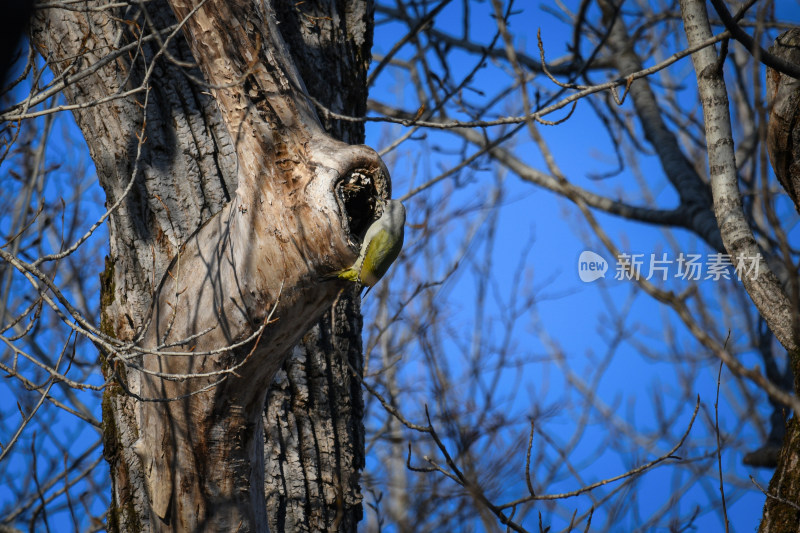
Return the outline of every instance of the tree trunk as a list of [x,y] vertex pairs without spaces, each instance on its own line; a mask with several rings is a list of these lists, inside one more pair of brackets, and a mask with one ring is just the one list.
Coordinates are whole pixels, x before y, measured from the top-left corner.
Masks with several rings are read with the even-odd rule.
[[[354,287],[341,294],[330,309],[304,337],[300,346],[295,349],[270,389],[264,412],[266,473],[265,482],[271,532],[356,531],[362,514],[359,480],[364,461],[363,401],[360,383],[352,376],[350,366],[361,372],[362,360],[360,300]],[[347,3],[331,2],[284,3],[277,11],[282,31],[309,92],[328,109],[351,116],[366,115],[367,91],[366,80],[372,42],[372,3],[355,0]],[[364,123],[325,120],[323,113],[323,126],[336,137],[350,143],[361,143],[364,139]]]
[[[389,196],[388,174],[375,153],[365,148],[345,146],[323,133],[281,35],[271,6],[259,3],[211,1],[197,5],[177,1],[172,4],[190,39],[157,30],[174,26],[176,17],[164,3],[84,12],[50,9],[39,11],[33,29],[35,40],[57,76],[64,76],[67,102],[84,106],[74,113],[86,138],[110,207],[119,202],[109,220],[110,253],[103,279],[101,348],[104,374],[115,379],[103,398],[105,454],[111,466],[113,500],[108,519],[108,530],[266,530],[267,515],[276,531],[306,520],[292,513],[325,508],[326,524],[352,529],[360,516],[357,475],[363,461],[360,398],[337,352],[348,354],[358,368],[360,317],[350,294],[337,298],[341,285],[317,283],[320,274],[348,264],[354,259],[358,238],[377,210],[377,198]],[[271,484],[277,471],[284,477],[277,486],[304,486],[302,507],[271,497],[265,510],[262,411],[267,387],[293,344],[337,300],[340,314],[320,322],[341,334],[330,343],[309,336],[305,346],[321,346],[302,366],[290,368],[277,390],[298,379],[311,397],[351,406],[341,410],[325,409],[322,401],[305,405],[314,435],[331,424],[325,417],[336,412],[335,430],[316,444],[333,452],[315,457],[317,465],[285,466],[286,443],[268,448],[278,455],[267,455]],[[371,38],[371,10],[355,3],[329,7],[330,24],[291,4],[279,8],[284,34],[315,35],[319,43],[291,41],[293,53],[304,59],[314,44],[335,42],[341,49],[322,52],[312,61],[329,87],[317,98],[346,114],[364,111],[364,75]],[[268,415],[266,435],[277,435],[285,426],[278,415],[293,417],[279,407]],[[327,383],[302,378],[325,368]],[[200,69],[187,67],[191,47]],[[350,141],[359,136],[359,128],[350,128]],[[315,474],[320,488],[306,481]]]
[[[767,77],[768,104],[770,109],[767,133],[767,145],[771,163],[779,181],[800,213],[800,130],[797,126],[800,115],[800,81],[768,68]],[[770,482],[759,532],[764,533],[800,532],[800,462],[800,426],[795,412],[787,427],[775,472]],[[770,52],[792,63],[800,64],[800,29],[792,29],[779,36]],[[798,308],[798,281],[795,276],[790,281],[787,288],[794,307]],[[795,394],[799,392],[798,380],[800,373],[795,365]],[[796,337],[800,338],[798,331],[798,317],[796,312],[794,327]]]
[[[769,112],[767,143],[770,159],[778,180],[794,203],[796,208],[800,213],[800,131],[797,126],[800,115],[800,81],[770,68],[767,72],[767,84]],[[769,51],[775,55],[791,63],[800,64],[800,29],[792,29],[780,35]]]

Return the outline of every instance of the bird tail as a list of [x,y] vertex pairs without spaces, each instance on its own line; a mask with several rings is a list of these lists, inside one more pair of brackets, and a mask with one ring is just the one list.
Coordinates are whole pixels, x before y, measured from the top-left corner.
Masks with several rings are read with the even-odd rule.
[[328,281],[336,279],[342,279],[355,282],[358,281],[358,274],[356,270],[352,268],[331,272],[320,277],[321,281]]

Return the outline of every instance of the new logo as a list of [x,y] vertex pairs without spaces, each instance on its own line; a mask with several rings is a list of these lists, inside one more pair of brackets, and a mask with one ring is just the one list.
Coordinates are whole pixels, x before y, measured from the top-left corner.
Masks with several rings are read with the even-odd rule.
[[608,264],[604,258],[596,253],[588,250],[581,252],[578,263],[578,272],[580,279],[584,282],[591,282],[605,276],[605,274],[608,269]]

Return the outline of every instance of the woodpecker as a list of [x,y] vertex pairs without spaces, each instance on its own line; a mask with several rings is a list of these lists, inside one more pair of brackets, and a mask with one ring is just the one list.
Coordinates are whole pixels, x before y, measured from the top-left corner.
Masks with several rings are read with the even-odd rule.
[[326,279],[338,278],[358,283],[367,287],[372,287],[380,280],[398,256],[403,246],[406,213],[403,204],[399,201],[390,199],[384,204],[382,216],[370,225],[364,237],[358,257],[353,265],[345,269],[329,274]]

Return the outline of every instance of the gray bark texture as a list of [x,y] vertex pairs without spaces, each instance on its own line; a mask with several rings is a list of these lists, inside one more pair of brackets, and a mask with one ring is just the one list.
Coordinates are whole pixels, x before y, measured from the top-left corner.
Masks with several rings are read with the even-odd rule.
[[[337,283],[319,284],[319,276],[353,261],[359,237],[375,213],[377,199],[391,193],[385,168],[373,150],[341,143],[324,132],[304,90],[336,112],[364,114],[372,19],[371,4],[358,1],[310,4],[207,1],[203,2],[153,2],[109,9],[91,1],[74,10],[50,8],[36,12],[32,37],[56,76],[56,88],[62,90],[87,141],[112,214],[109,219],[110,251],[103,277],[101,330],[122,348],[101,354],[104,375],[115,380],[103,396],[104,452],[112,471],[112,506],[108,515],[108,531],[267,531],[267,520],[273,531],[354,530],[361,515],[358,475],[363,465],[362,404],[359,387],[349,368],[360,368],[360,317],[357,293]],[[362,142],[364,126],[326,121],[325,130],[348,142]],[[266,409],[264,396],[277,373]],[[289,352],[307,330],[302,345]]]
[[[778,179],[795,205],[796,209],[800,212],[800,80],[796,79],[772,69],[767,70],[768,103],[770,108],[767,138],[767,144],[771,162]],[[792,63],[800,65],[800,29],[792,29],[779,36],[769,51],[775,55]]]
[[[778,179],[796,207],[800,212],[800,126],[800,81],[772,69],[767,70],[768,105],[770,109],[767,130],[767,145],[771,163]],[[760,533],[800,532],[800,511],[796,508],[800,498],[800,425],[795,411],[793,418],[789,420],[775,471],[769,485],[768,495],[759,529]],[[792,29],[779,36],[769,51],[779,57],[800,66],[800,29]],[[798,280],[792,280],[789,286],[793,303],[798,308]],[[800,390],[796,380],[800,375],[795,367],[795,394]],[[797,332],[797,314],[795,314],[795,332]]]
[[[714,210],[726,250],[732,257],[745,256],[754,257],[760,250],[744,216],[738,183],[728,99],[720,61],[712,46],[694,53],[692,59],[696,73],[700,98],[703,107]],[[759,531],[764,533],[800,532],[800,512],[796,509],[800,498],[800,432],[796,414],[788,423],[776,469],[769,487]],[[770,329],[788,352],[795,379],[795,395],[798,391],[797,379],[800,374],[800,349],[798,345],[797,283],[794,279],[789,285],[794,297],[785,293],[782,285],[763,260],[758,279],[742,277],[745,288]],[[797,205],[796,184],[792,176],[792,166],[796,165],[792,148],[793,138],[791,122],[798,112],[789,110],[794,81],[782,80],[780,74],[769,72],[769,95],[772,105],[768,130],[768,145],[772,162],[779,180]],[[681,10],[688,43],[693,46],[711,36],[705,2],[700,0],[681,0]],[[779,39],[779,48],[786,34]]]
[[[761,251],[743,212],[741,195],[739,190],[728,98],[721,64],[718,60],[714,47],[707,47],[693,54],[692,59],[698,83],[699,96],[703,109],[711,186],[715,216],[726,252],[730,255],[734,264],[738,257],[755,258],[760,256]],[[800,353],[795,328],[795,309],[784,292],[780,282],[765,260],[760,259],[758,276],[743,276],[742,281],[751,299],[775,336],[788,351],[796,376],[800,368]],[[712,36],[704,3],[696,0],[682,0],[680,6],[689,46],[697,45]]]
[[[680,198],[680,207],[685,226],[701,237],[713,248],[721,251],[722,247],[718,226],[712,214],[710,191],[680,147],[677,137],[666,125],[660,106],[647,78],[637,80],[630,85],[629,94],[638,117],[645,137],[655,151],[664,172]],[[619,8],[616,2],[602,0],[599,4],[603,11],[604,22],[611,25],[608,36],[607,45],[613,52],[612,59],[621,76],[625,76],[644,69],[644,64],[634,48],[634,42],[618,12]]]
[[[303,338],[301,345],[294,350],[272,385],[264,411],[265,441],[265,489],[269,512],[268,520],[272,532],[338,531],[356,531],[363,514],[359,482],[364,463],[363,397],[360,382],[352,376],[351,367],[361,374],[362,359],[360,299],[356,288],[352,287],[339,295],[329,310]],[[281,3],[277,10],[283,34],[310,94],[334,112],[352,116],[366,115],[367,95],[366,81],[372,42],[372,3],[355,0],[346,2]],[[352,144],[364,142],[364,123],[329,120],[322,115],[323,126],[337,138]]]

